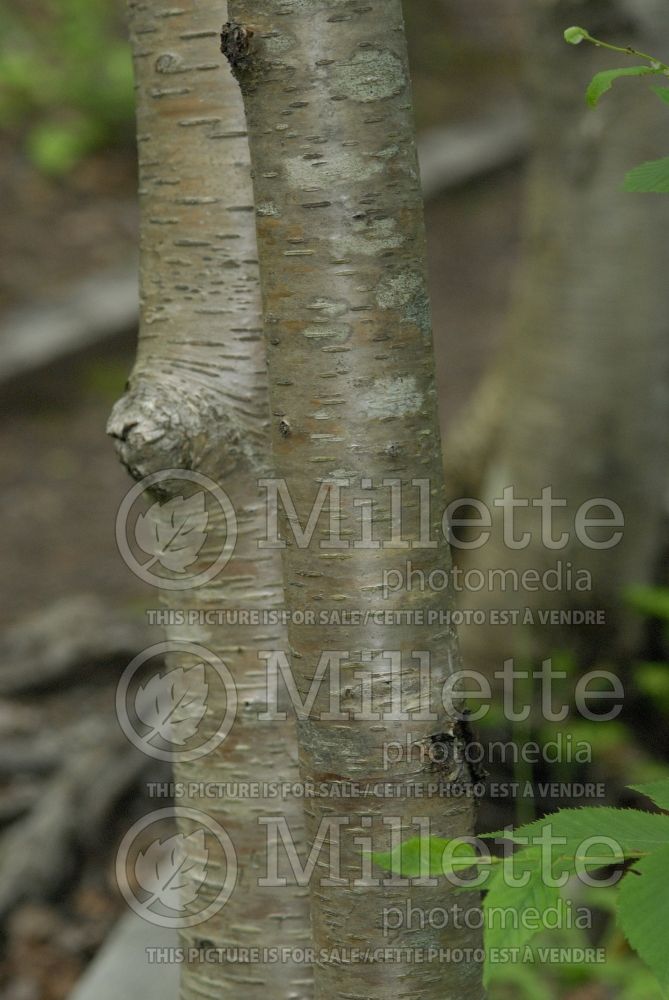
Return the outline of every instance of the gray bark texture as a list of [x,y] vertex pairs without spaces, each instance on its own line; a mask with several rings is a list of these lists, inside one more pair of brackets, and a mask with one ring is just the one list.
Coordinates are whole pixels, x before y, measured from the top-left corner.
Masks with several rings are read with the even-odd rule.
[[[238,538],[234,556],[220,576],[193,591],[168,592],[164,602],[172,609],[274,609],[283,602],[279,553],[257,550],[264,527],[264,513],[257,479],[268,469],[268,399],[247,141],[239,92],[218,52],[222,5],[204,0],[171,9],[159,3],[130,1],[129,12],[136,76],[141,215],[141,321],[137,359],[125,396],[116,404],[108,425],[122,460],[135,478],[173,468],[198,471],[222,484],[237,514]],[[235,847],[240,870],[236,890],[221,912],[180,934],[184,947],[304,947],[308,942],[307,890],[294,885],[278,890],[257,885],[266,868],[266,829],[257,822],[259,815],[285,813],[299,846],[304,834],[301,799],[209,798],[204,794],[179,799],[177,805],[206,812],[227,831]],[[235,724],[222,745],[204,758],[175,766],[175,780],[198,787],[207,783],[297,781],[294,720],[261,723],[256,718],[266,704],[264,667],[257,650],[286,643],[281,627],[226,626],[168,627],[167,639],[201,644],[223,660],[235,680],[239,706]],[[183,965],[181,993],[183,999],[223,996],[309,998],[312,974],[307,964],[215,963]],[[199,556],[205,568],[225,544],[227,527],[214,503],[210,505],[207,541]],[[215,734],[226,706],[211,699],[220,686],[206,663],[210,694],[205,719],[197,734],[201,742]],[[204,889],[197,894],[196,910],[216,896],[224,873],[224,859],[209,853]],[[191,666],[189,656],[171,654],[170,666]],[[193,832],[186,820],[181,832]]]
[[[471,835],[475,811],[470,797],[414,796],[430,783],[469,779],[460,761],[435,765],[424,753],[410,753],[391,768],[384,766],[384,745],[396,740],[422,751],[436,739],[459,744],[455,719],[442,705],[441,689],[459,662],[456,635],[447,620],[428,626],[391,620],[398,611],[447,613],[451,604],[443,593],[402,593],[383,600],[383,572],[404,572],[407,559],[424,572],[449,569],[450,557],[440,529],[444,492],[427,287],[423,214],[411,109],[410,81],[400,0],[232,0],[222,46],[242,87],[249,128],[270,385],[272,437],[277,475],[285,480],[302,527],[323,483],[345,482],[335,514],[341,542],[332,547],[327,504],[307,548],[294,543],[289,516],[280,508],[287,607],[293,611],[313,609],[326,612],[326,624],[288,625],[295,685],[305,699],[323,651],[342,651],[341,668],[319,691],[311,712],[297,717],[302,778],[339,790],[339,797],[320,796],[307,802],[307,838],[313,844],[323,821],[340,818],[337,872],[323,851],[311,882],[312,929],[315,948],[373,949],[393,945],[411,953],[386,963],[342,958],[316,964],[315,996],[384,1000],[391,996],[468,1000],[482,996],[480,968],[474,961],[419,963],[411,949],[478,946],[479,935],[467,929],[435,930],[419,920],[387,935],[382,930],[384,908],[410,904],[425,914],[434,906],[476,907],[475,895],[458,896],[442,881],[422,880],[409,886],[376,869],[364,870],[359,839],[369,835],[377,850],[390,848],[390,822],[402,823],[403,839],[416,834],[415,818],[424,818],[434,836]],[[403,538],[416,546],[404,549],[388,543],[393,516],[386,479],[403,485]],[[419,541],[416,479],[430,483],[432,548]],[[388,721],[394,684],[390,674],[389,650],[399,657],[406,720]],[[361,508],[372,496],[379,548],[359,547]],[[422,713],[417,652],[429,659],[431,720]],[[345,790],[351,780],[367,786],[385,781],[391,792],[356,797]],[[355,717],[366,691],[371,695],[375,719]],[[329,696],[334,688],[344,714],[328,720]],[[363,618],[342,623],[328,615],[360,612]]]
[[[528,78],[536,129],[536,145],[528,179],[524,252],[506,341],[474,399],[454,425],[445,450],[449,494],[482,498],[489,505],[513,484],[516,496],[530,500],[530,508],[516,510],[517,535],[532,530],[532,544],[516,552],[502,544],[501,509],[494,510],[492,540],[481,548],[460,554],[463,567],[488,571],[503,568],[543,572],[560,561],[592,574],[592,589],[578,592],[565,586],[553,592],[503,589],[498,585],[461,597],[466,608],[602,609],[607,614],[605,627],[469,628],[463,630],[463,648],[477,663],[528,650],[547,655],[559,648],[570,648],[582,663],[604,654],[627,654],[638,639],[638,622],[625,607],[623,592],[630,583],[656,583],[662,552],[668,473],[666,431],[669,408],[668,268],[669,264],[669,201],[656,195],[630,195],[621,189],[626,172],[640,163],[663,155],[667,112],[648,90],[648,81],[620,81],[594,111],[584,104],[585,86],[597,71],[636,62],[583,44],[576,49],[563,43],[562,32],[572,23],[580,23],[598,37],[666,56],[669,51],[669,7],[653,0],[632,3],[562,0],[531,4],[533,21]],[[574,535],[574,516],[583,501],[599,497],[613,499],[625,516],[624,539],[612,549],[584,548]],[[539,513],[531,503],[547,485],[569,505],[554,510],[554,537],[568,530],[572,537],[564,549],[549,549],[541,543]],[[613,532],[594,529],[591,538],[605,540]]]

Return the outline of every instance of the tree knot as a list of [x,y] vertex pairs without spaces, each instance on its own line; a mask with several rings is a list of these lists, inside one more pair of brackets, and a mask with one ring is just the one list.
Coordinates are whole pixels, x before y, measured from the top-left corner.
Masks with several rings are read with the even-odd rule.
[[221,33],[221,52],[227,59],[235,76],[249,67],[252,57],[252,40],[254,33],[253,29],[233,21],[229,21],[223,25]]

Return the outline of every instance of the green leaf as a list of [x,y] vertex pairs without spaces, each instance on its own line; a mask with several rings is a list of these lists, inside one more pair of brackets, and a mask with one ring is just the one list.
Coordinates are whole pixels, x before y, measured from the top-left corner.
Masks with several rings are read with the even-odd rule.
[[659,808],[664,810],[669,811],[669,778],[642,784],[629,786],[634,790],[637,791],[651,799]]
[[[630,171],[625,178],[624,189],[629,192],[636,193],[669,193],[669,157],[653,161],[650,161],[639,166]],[[669,617],[663,613],[662,617]]]
[[[663,620],[669,621],[669,588],[636,585],[628,588],[625,593],[625,599],[631,607],[645,615]],[[658,161],[653,161],[653,164],[646,164],[645,166],[661,163],[666,164],[667,177],[669,177],[669,159]],[[640,170],[644,168],[636,168]]]
[[535,935],[549,926],[553,928],[563,926],[566,907],[557,887],[545,886],[540,868],[536,868],[525,886],[509,886],[505,882],[502,874],[498,869],[483,902],[485,935],[486,962],[484,970],[484,983],[487,987],[495,973],[495,966],[490,962],[491,949],[523,948]]
[[663,102],[669,104],[669,87],[663,86],[655,86],[650,89],[663,101]]
[[440,876],[459,870],[470,868],[473,863],[488,863],[488,858],[483,859],[472,844],[458,840],[452,840],[435,837],[425,837],[417,836],[409,839],[389,852],[376,852],[371,855],[375,864],[384,869],[406,878],[420,878]]
[[538,962],[536,966],[516,963],[496,966],[492,971],[494,978],[495,986],[505,988],[504,992],[499,992],[499,996],[512,996],[518,1000],[554,1000],[555,993],[541,976],[541,966]]
[[565,30],[564,34],[564,38],[566,42],[573,45],[577,45],[590,37],[588,31],[580,27],[574,26]]
[[530,846],[549,826],[552,837],[566,839],[567,845],[557,845],[552,849],[560,856],[566,856],[574,846],[591,837],[607,837],[619,845],[622,855],[631,857],[647,853],[669,843],[669,817],[632,809],[618,809],[610,807],[586,807],[575,809],[565,809],[503,835],[517,844],[529,840]]
[[669,992],[669,949],[667,945],[667,929],[669,925],[669,844],[636,863],[623,879],[618,893],[619,911],[619,922],[628,941],[657,977],[663,990]]
[[636,66],[627,67],[604,71],[596,74],[587,88],[586,97],[587,103],[594,108],[604,94],[610,90],[614,82],[621,77],[630,77],[650,75],[656,75],[662,71],[644,64]]

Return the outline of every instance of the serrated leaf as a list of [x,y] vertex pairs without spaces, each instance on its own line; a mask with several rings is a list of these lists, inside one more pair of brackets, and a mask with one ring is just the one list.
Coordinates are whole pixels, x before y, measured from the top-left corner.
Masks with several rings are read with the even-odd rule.
[[669,87],[663,86],[655,86],[651,88],[651,89],[663,102],[669,104]]
[[669,811],[669,778],[652,782],[628,786],[635,790],[648,797],[656,805],[661,809]]
[[206,848],[204,830],[199,830],[187,836],[179,832],[164,842],[157,840],[137,856],[134,869],[138,885],[152,897],[144,904],[148,906],[155,902],[178,912],[195,900],[207,870],[208,852]]
[[647,162],[630,171],[625,177],[624,188],[627,192],[636,193],[669,193],[669,157]]
[[614,82],[622,77],[635,77],[649,75],[656,75],[662,71],[644,64],[639,66],[626,67],[598,72],[588,86],[586,93],[587,103],[594,108],[604,94],[610,90]]
[[633,809],[618,809],[610,807],[588,807],[561,810],[544,818],[502,835],[520,845],[527,841],[531,844],[540,838],[543,831],[550,827],[551,836],[565,839],[567,844],[554,846],[553,851],[559,856],[566,856],[572,849],[591,837],[607,837],[620,847],[621,856],[632,857],[647,853],[669,842],[669,817]]
[[628,941],[653,972],[665,993],[669,990],[669,949],[667,945],[667,929],[669,925],[669,844],[635,863],[622,881],[618,894],[619,923]]
[[420,878],[440,876],[470,868],[474,862],[488,863],[487,859],[483,860],[471,843],[435,837],[425,837],[417,836],[407,840],[389,852],[374,852],[371,859],[381,868],[406,878]]
[[206,528],[208,521],[204,493],[200,492],[187,499],[181,496],[172,499],[162,504],[158,501],[145,513],[138,516],[135,526],[135,538],[140,548],[164,568],[176,573],[183,574],[196,559],[206,539]]
[[[486,961],[484,972],[484,985],[488,986],[496,968],[490,962],[491,949],[512,948],[522,949],[538,933],[545,929],[548,921],[548,912],[552,911],[551,927],[563,926],[566,907],[558,888],[545,884],[540,868],[536,868],[525,886],[510,886],[505,882],[503,871],[497,870],[483,901],[484,917]],[[531,920],[527,910],[537,910]],[[504,863],[508,871],[508,862]]]
[[209,688],[206,682],[204,664],[200,663],[188,669],[179,668],[155,675],[144,686],[139,688],[135,700],[135,709],[138,719],[151,730],[143,738],[149,743],[157,736],[170,743],[182,746],[194,735],[206,711],[206,702]]

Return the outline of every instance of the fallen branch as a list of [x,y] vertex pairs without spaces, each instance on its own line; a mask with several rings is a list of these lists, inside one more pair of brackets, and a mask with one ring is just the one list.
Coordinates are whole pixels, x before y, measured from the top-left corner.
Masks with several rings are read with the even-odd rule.
[[421,135],[418,141],[418,150],[423,196],[426,201],[434,198],[447,190],[473,181],[488,174],[522,160],[531,149],[531,133],[529,117],[521,104],[497,111],[483,120],[436,128]]
[[23,306],[12,311],[5,319],[0,330],[0,383],[36,370],[63,356],[77,352],[110,336],[126,330],[130,331],[136,326],[138,307],[137,270],[135,265],[120,272],[104,273],[75,285],[65,301],[57,303]]
[[[113,717],[105,725],[97,718],[86,719],[78,728],[78,739],[72,735],[70,754],[61,770],[53,779],[27,816],[13,824],[0,838],[0,919],[4,919],[15,906],[25,900],[50,898],[70,880],[76,871],[79,851],[100,836],[107,820],[122,793],[131,788],[147,765],[146,757],[128,745]],[[109,781],[110,770],[115,777]]]
[[0,696],[4,697],[49,689],[73,678],[124,664],[150,643],[148,632],[142,625],[132,623],[109,610],[103,603],[92,597],[80,596],[65,599],[29,618],[4,635],[0,647]]

